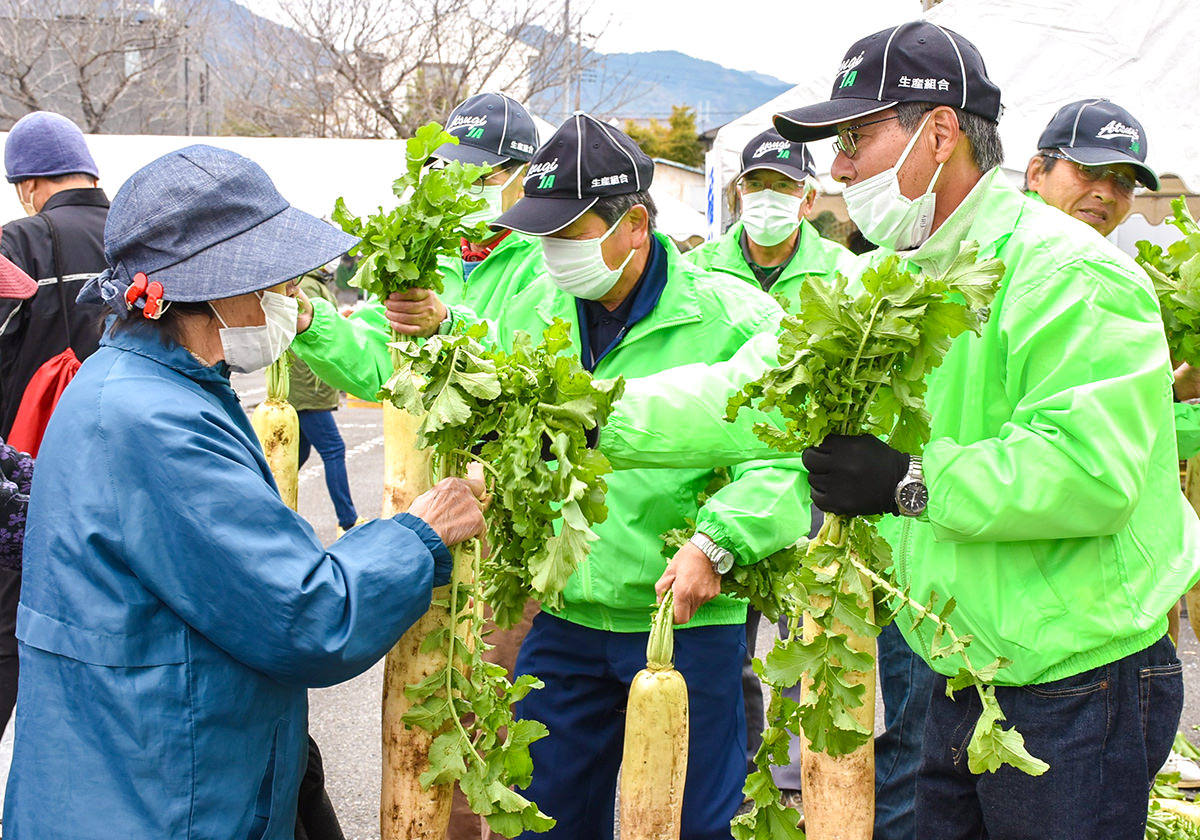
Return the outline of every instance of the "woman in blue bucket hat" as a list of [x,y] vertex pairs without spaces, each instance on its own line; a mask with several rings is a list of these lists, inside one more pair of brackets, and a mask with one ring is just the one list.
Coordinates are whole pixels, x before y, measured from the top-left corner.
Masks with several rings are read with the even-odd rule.
[[348,680],[373,664],[428,607],[433,586],[449,582],[451,561],[447,547],[481,532],[480,486],[448,479],[414,502],[409,513],[363,524],[326,549],[306,522],[281,501],[259,444],[229,382],[229,372],[260,369],[282,354],[295,331],[296,307],[285,282],[340,256],[355,240],[289,205],[259,166],[234,152],[194,145],[160,158],[133,175],[114,198],[104,235],[108,270],[88,283],[80,297],[104,302],[112,311],[103,341],[67,388],[47,428],[30,497],[18,629],[21,675],[14,752],[3,817],[5,836],[42,840],[88,838],[291,838],[295,829],[297,793],[306,762],[307,688]]

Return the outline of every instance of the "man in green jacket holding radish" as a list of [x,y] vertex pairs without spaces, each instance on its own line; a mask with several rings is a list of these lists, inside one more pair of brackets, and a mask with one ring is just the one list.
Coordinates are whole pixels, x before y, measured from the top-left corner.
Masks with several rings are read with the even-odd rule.
[[[973,661],[1008,660],[995,676],[996,695],[1008,721],[1050,770],[1036,777],[1004,765],[994,772],[972,773],[964,747],[979,716],[979,700],[967,691],[946,697],[947,677],[957,673],[958,658],[932,658],[933,629],[905,608],[896,619],[909,644],[939,672],[927,719],[916,801],[916,835],[921,839],[1143,837],[1148,787],[1170,748],[1182,703],[1181,667],[1166,633],[1166,611],[1200,575],[1200,526],[1179,492],[1169,366],[1157,300],[1147,278],[1133,261],[1054,209],[1019,194],[999,170],[1000,95],[974,46],[957,34],[920,20],[874,34],[855,43],[839,68],[830,101],[775,117],[782,135],[803,142],[836,135],[838,153],[831,173],[845,183],[849,215],[885,255],[901,252],[913,268],[938,271],[955,258],[962,242],[977,241],[981,257],[998,257],[1007,267],[982,336],[961,335],[927,383],[932,435],[918,460],[869,437],[828,437],[805,452],[815,504],[828,512],[850,515],[887,514],[878,527],[892,545],[897,576],[916,602],[957,600],[951,621],[958,635],[971,635]],[[726,365],[694,366],[631,384],[601,437],[602,448],[620,466],[707,466],[765,454],[720,419],[728,397],[776,360],[773,336],[755,338]],[[688,422],[685,441],[665,432],[683,418]]]
[[[714,478],[712,470],[630,471],[608,477],[608,519],[594,528],[598,538],[590,555],[567,582],[562,610],[541,612],[521,647],[516,672],[537,675],[546,685],[522,701],[519,714],[545,722],[551,734],[530,746],[535,768],[528,795],[559,822],[547,836],[586,840],[612,837],[614,797],[628,687],[643,666],[651,612],[657,594],[674,589],[676,667],[687,680],[692,721],[681,837],[690,840],[730,838],[729,822],[741,802],[745,768],[745,729],[740,670],[745,648],[746,603],[721,593],[722,576],[734,563],[749,564],[791,543],[808,531],[807,492],[798,460],[789,463],[740,465],[731,480],[698,509],[697,497]],[[641,376],[688,361],[722,361],[756,333],[773,333],[783,313],[769,296],[738,279],[697,269],[654,229],[655,207],[648,193],[654,164],[625,134],[585,114],[575,114],[537,151],[525,183],[525,196],[495,224],[539,238],[546,272],[513,297],[496,318],[497,342],[506,346],[517,329],[536,336],[559,318],[570,324],[572,342],[585,367],[601,377]],[[663,556],[663,532],[693,524],[693,538],[668,561]]]
[[[339,317],[335,307],[323,301],[308,301],[302,295],[297,339],[291,349],[323,380],[362,399],[372,400],[393,371],[387,343],[393,339],[386,315],[390,312],[404,321],[401,334],[416,336],[448,331],[455,317],[466,321],[491,314],[540,272],[541,252],[534,240],[517,233],[499,232],[482,243],[462,242],[461,257],[440,260],[444,290],[440,297],[429,290],[417,288],[366,304],[348,319]],[[445,129],[459,141],[445,144],[434,152],[432,165],[453,161],[491,167],[491,171],[475,185],[485,206],[463,221],[467,227],[494,220],[522,196],[522,176],[538,144],[537,130],[528,111],[512,98],[500,93],[479,93],[463,101],[449,115]]]

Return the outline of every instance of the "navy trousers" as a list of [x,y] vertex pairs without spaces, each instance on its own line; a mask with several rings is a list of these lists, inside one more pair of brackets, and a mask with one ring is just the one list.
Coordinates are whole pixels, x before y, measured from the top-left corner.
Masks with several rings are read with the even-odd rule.
[[946,677],[936,676],[925,728],[924,748],[916,795],[916,835],[923,840],[1140,840],[1145,834],[1148,792],[1157,770],[1168,757],[1183,705],[1182,667],[1170,638],[1164,637],[1150,647],[1109,664],[1053,682],[1021,687],[998,687],[995,694],[1006,717],[1004,727],[1015,727],[1024,735],[1027,750],[1050,765],[1047,773],[1035,777],[1006,766],[993,773],[974,775],[967,769],[967,745],[981,708],[974,689],[960,690],[953,701],[945,696]]
[[[631,681],[645,665],[648,633],[617,633],[586,628],[543,613],[537,615],[517,657],[516,674],[534,674],[544,681],[545,688],[531,692],[517,707],[517,716],[541,720],[551,733],[531,746],[534,780],[525,794],[559,822],[549,833],[521,836],[549,840],[611,840],[614,835],[614,809],[617,778],[623,747],[625,708]],[[744,624],[677,630],[675,636],[675,665],[687,681],[690,713],[688,766],[683,806],[681,840],[730,840],[729,823],[741,802],[745,773],[746,732],[740,669],[745,653]]]

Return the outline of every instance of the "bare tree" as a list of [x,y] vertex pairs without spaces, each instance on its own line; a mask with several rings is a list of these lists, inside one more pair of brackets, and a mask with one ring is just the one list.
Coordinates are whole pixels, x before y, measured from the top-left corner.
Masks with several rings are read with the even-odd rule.
[[0,0],[0,120],[10,123],[33,109],[55,110],[76,119],[86,132],[146,132],[187,129],[187,110],[194,89],[203,84],[200,72],[189,78],[189,62],[195,59],[197,72],[202,64],[190,42],[200,32],[204,16],[196,0],[177,0],[157,4],[149,0]]
[[[275,67],[268,75],[281,95],[274,98],[259,121],[263,123],[288,122],[285,116],[307,108],[308,132],[320,136],[404,137],[429,119],[442,119],[457,101],[478,90],[501,90],[523,101],[577,73],[583,64],[595,61],[595,54],[586,46],[573,50],[561,48],[565,35],[561,0],[277,0],[278,16],[314,49],[296,47],[286,58],[268,49],[255,49],[257,67],[269,55]],[[577,16],[573,32],[579,32]]]

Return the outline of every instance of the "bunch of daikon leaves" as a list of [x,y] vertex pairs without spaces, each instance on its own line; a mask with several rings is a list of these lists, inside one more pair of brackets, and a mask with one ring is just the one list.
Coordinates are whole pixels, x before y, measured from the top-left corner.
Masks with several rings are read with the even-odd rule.
[[1152,279],[1160,304],[1170,353],[1173,360],[1200,367],[1200,227],[1189,211],[1183,196],[1172,200],[1173,215],[1165,220],[1180,230],[1184,237],[1170,245],[1165,252],[1161,247],[1144,240],[1137,242],[1137,261]]
[[[754,429],[761,439],[781,451],[799,452],[832,434],[880,436],[899,451],[917,454],[929,437],[929,415],[924,406],[927,375],[940,364],[957,335],[981,330],[1005,267],[998,259],[977,261],[977,245],[966,242],[950,267],[940,276],[902,270],[899,258],[890,256],[861,276],[861,291],[853,295],[844,276],[829,284],[814,282],[802,286],[799,313],[785,318],[777,364],[731,399],[726,418],[732,421],[743,407],[778,411],[786,422],[782,428],[759,422]],[[786,611],[791,631],[755,668],[773,691],[763,743],[745,789],[755,808],[732,823],[737,840],[804,836],[795,828],[798,814],[782,807],[768,767],[787,763],[788,732],[804,733],[815,750],[838,756],[852,752],[872,737],[872,730],[855,719],[853,709],[862,706],[867,688],[849,677],[872,669],[873,656],[849,645],[850,639],[834,623],[867,640],[904,608],[911,608],[916,621],[934,621],[933,657],[959,656],[963,665],[949,684],[951,690],[975,686],[984,707],[968,748],[970,770],[981,773],[1007,763],[1035,775],[1048,767],[1025,750],[1022,735],[1000,725],[1004,718],[989,682],[1005,663],[999,660],[978,668],[967,657],[969,639],[957,636],[947,621],[954,604],[916,603],[894,580],[890,548],[875,529],[877,518],[829,516],[785,579],[775,581],[768,591],[791,604]],[[795,685],[806,674],[812,683],[798,704],[782,696],[781,689]],[[800,625],[804,614],[821,629],[809,642],[801,638]]]
[[487,473],[491,503],[487,514],[490,555],[477,559],[475,583],[454,583],[449,600],[465,637],[430,638],[426,646],[453,644],[446,668],[406,692],[416,703],[403,720],[437,734],[422,785],[458,782],[473,811],[485,816],[493,830],[510,837],[526,830],[545,831],[555,823],[512,788],[527,788],[533,771],[528,745],[548,733],[539,721],[514,719],[511,705],[542,683],[528,674],[510,685],[503,667],[482,660],[487,644],[478,607],[486,601],[499,626],[516,624],[529,597],[551,606],[561,605],[561,590],[595,538],[590,526],[606,518],[604,475],[612,469],[604,456],[588,445],[588,431],[603,424],[623,390],[623,380],[594,380],[575,357],[560,353],[569,347],[569,325],[557,319],[537,346],[525,333],[517,333],[510,351],[488,350],[479,342],[486,334],[486,325],[475,325],[464,333],[400,345],[401,364],[382,392],[399,407],[425,416],[419,434],[444,474],[447,462],[457,474],[468,459],[481,461]]

